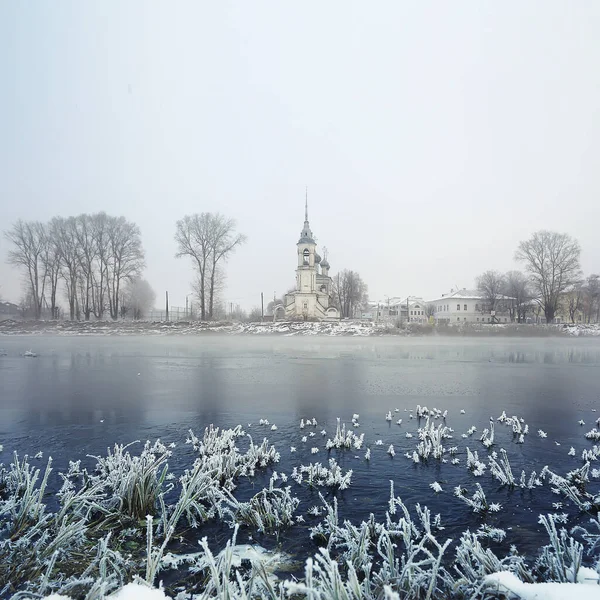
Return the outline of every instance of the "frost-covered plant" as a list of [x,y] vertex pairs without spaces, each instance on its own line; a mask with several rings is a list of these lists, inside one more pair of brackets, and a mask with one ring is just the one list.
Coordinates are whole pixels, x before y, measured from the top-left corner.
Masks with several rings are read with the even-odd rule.
[[486,496],[480,484],[476,483],[476,490],[471,498],[467,497],[467,489],[457,486],[454,490],[454,495],[470,506],[474,513],[500,512],[498,511],[501,510],[501,505],[494,503],[488,503]]
[[478,529],[476,533],[477,537],[481,539],[489,539],[495,542],[500,543],[505,539],[506,535],[506,531],[500,528],[496,528],[486,524],[482,524]]
[[564,527],[557,531],[556,524],[560,519],[555,515],[549,514],[539,516],[539,523],[545,527],[550,539],[550,544],[543,547],[541,555],[536,562],[536,569],[544,573],[544,579],[561,582],[576,582],[579,569],[582,565],[583,547],[580,543],[570,536]]
[[591,527],[587,528],[581,525],[574,527],[571,532],[573,534],[580,534],[586,543],[587,547],[586,553],[592,557],[600,548],[600,516],[597,515],[589,520]]
[[235,567],[235,549],[238,527],[236,524],[232,538],[228,541],[224,549],[215,557],[208,545],[207,537],[202,538],[200,544],[203,551],[197,558],[191,570],[197,578],[201,574],[200,593],[194,595],[195,600],[224,599],[231,599],[248,600],[252,598],[264,598],[268,600],[281,600],[282,596],[277,590],[265,564],[259,561],[252,561],[250,572],[244,573]]
[[467,446],[466,450],[467,456],[467,468],[472,471],[475,476],[480,476],[484,474],[486,467],[485,463],[481,462],[479,459],[477,451],[472,452]]
[[519,486],[523,489],[533,489],[538,486],[541,486],[542,484],[541,480],[538,478],[536,472],[533,470],[528,479],[524,470],[521,473],[519,482]]
[[2,478],[2,486],[3,496],[7,496],[6,500],[0,501],[0,537],[4,532],[13,538],[18,537],[25,531],[44,517],[45,507],[43,499],[49,476],[52,470],[52,458],[50,457],[43,475],[40,481],[40,469],[34,467],[29,464],[27,455],[20,461],[16,451],[9,469]]
[[550,483],[553,486],[552,490],[556,493],[562,494],[569,499],[582,511],[598,510],[600,507],[600,496],[595,496],[586,491],[586,485],[589,481],[589,477],[590,463],[588,462],[578,469],[568,472],[565,477],[560,476],[552,471],[546,466],[540,474],[542,478],[549,477]]
[[[347,521],[340,527],[337,512],[337,500],[331,507],[322,499],[326,506],[326,515],[323,521],[313,529],[311,535],[320,537],[328,542],[323,554],[322,569],[309,574],[303,585],[285,584],[289,592],[305,594],[309,597],[374,599],[385,597],[386,590],[396,589],[408,598],[426,598],[437,597],[450,579],[441,562],[451,541],[440,544],[432,532],[433,526],[441,527],[437,516],[432,524],[429,509],[416,506],[418,521],[414,521],[401,499],[393,497],[393,484],[391,484],[389,509],[386,516],[386,525],[377,524],[372,516],[357,527]],[[338,562],[332,559],[331,551],[341,551],[340,559],[347,565],[343,575],[339,570]],[[402,513],[396,522],[393,518],[399,508]],[[347,582],[352,582],[352,588],[347,587]],[[377,561],[378,569],[373,566]]]
[[585,434],[585,438],[593,440],[596,441],[600,441],[600,431],[599,431],[595,428],[593,428],[593,429]]
[[506,450],[502,448],[500,451],[501,457],[499,463],[494,457],[490,456],[488,460],[490,468],[490,473],[503,485],[514,487],[516,483],[507,455]]
[[480,440],[486,448],[491,447],[494,443],[495,427],[493,419],[490,418],[489,425],[489,429],[487,428],[484,429],[480,438]]
[[446,450],[443,445],[443,441],[452,437],[450,428],[442,424],[440,424],[436,427],[434,422],[427,416],[426,424],[418,430],[418,435],[420,440],[416,450],[419,456],[426,460],[431,457],[436,459],[441,460]]
[[[190,429],[187,441],[199,455],[199,459],[206,468],[217,473],[220,485],[228,491],[232,491],[236,488],[235,480],[239,477],[253,477],[257,468],[264,468],[279,461],[280,456],[274,446],[270,445],[265,437],[260,445],[255,445],[251,437],[246,435],[240,425],[232,429],[221,430],[211,425],[205,429],[203,439],[199,440]],[[245,436],[249,439],[249,447],[245,453],[240,452],[236,445],[236,440]]]
[[584,449],[582,452],[581,459],[586,462],[589,461],[597,461],[600,456],[600,446],[594,445],[590,450]]
[[501,571],[508,570],[518,575],[522,581],[533,582],[532,574],[524,559],[514,550],[507,556],[501,559],[497,557],[491,549],[483,547],[480,540],[481,533],[473,533],[467,530],[463,533],[456,549],[453,569],[458,576],[453,582],[453,591],[460,597],[467,598],[476,597],[484,577],[489,574]]
[[305,479],[309,486],[319,486],[336,487],[342,490],[347,489],[350,485],[353,473],[351,469],[344,473],[335,459],[331,458],[329,461],[329,468],[325,467],[320,463],[311,463],[308,465],[301,465],[299,469],[295,468],[291,475],[298,483],[302,483]]
[[101,480],[108,492],[108,502],[111,509],[115,509],[118,513],[128,516],[136,520],[144,519],[147,515],[154,515],[157,507],[159,497],[163,495],[166,491],[163,487],[168,470],[167,460],[171,455],[171,451],[158,440],[153,445],[148,440],[139,456],[132,456],[127,449],[133,444],[123,445],[115,444],[114,449],[107,449],[107,457],[93,456],[97,462],[95,470],[96,474],[95,481]]
[[294,525],[294,514],[299,505],[300,501],[297,497],[292,496],[290,487],[277,488],[271,483],[270,487],[263,490],[251,498],[249,502],[238,504],[234,517],[237,522],[242,523],[254,528],[259,532],[279,534],[281,530]]
[[341,423],[339,416],[337,419],[336,433],[333,439],[328,439],[326,443],[326,448],[329,450],[333,448],[341,449],[342,448],[352,448],[353,446],[360,450],[360,448],[364,439],[364,434],[360,436],[356,436],[352,430],[346,430],[346,425]]

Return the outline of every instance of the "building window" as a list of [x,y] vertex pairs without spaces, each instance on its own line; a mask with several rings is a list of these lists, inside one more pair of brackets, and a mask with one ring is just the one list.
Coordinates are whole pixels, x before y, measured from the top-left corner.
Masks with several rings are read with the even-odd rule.
[[457,304],[457,311],[460,311],[460,304]]
[[479,317],[477,317],[477,322],[479,322]]
[[478,311],[479,311],[480,307],[480,305],[478,304],[475,305],[475,310]]
[[467,308],[467,304],[464,304],[464,311],[465,311],[469,310]]
[[460,317],[457,317],[457,321],[460,321]]
[[308,265],[309,263],[309,254],[310,254],[308,249],[305,249],[303,252],[303,263],[304,265]]

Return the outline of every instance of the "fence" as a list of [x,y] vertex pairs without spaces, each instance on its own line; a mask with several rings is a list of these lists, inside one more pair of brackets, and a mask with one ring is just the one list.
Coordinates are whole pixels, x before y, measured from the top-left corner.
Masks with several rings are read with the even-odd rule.
[[196,311],[191,309],[193,307],[181,307],[174,306],[169,307],[168,316],[165,309],[153,309],[149,311],[144,315],[143,319],[151,321],[183,321],[194,320],[197,318]]

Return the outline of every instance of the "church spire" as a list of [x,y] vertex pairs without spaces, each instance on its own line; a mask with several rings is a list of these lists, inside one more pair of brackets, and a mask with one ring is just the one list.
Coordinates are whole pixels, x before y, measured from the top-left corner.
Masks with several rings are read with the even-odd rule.
[[305,193],[305,218],[304,225],[299,243],[306,242],[315,243],[308,219],[308,209],[307,190],[306,186]]
[[305,221],[307,224],[308,220],[308,210],[307,191],[307,187],[306,185],[305,192]]

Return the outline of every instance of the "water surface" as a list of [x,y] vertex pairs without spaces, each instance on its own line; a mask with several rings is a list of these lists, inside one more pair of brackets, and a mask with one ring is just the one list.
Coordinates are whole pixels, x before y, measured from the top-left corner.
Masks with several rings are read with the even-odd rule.
[[[158,438],[179,444],[171,464],[176,471],[190,465],[191,449],[184,444],[188,428],[200,434],[206,425],[231,426],[241,423],[255,441],[265,436],[281,451],[280,471],[290,473],[293,465],[336,458],[344,468],[354,469],[353,486],[338,496],[343,516],[355,520],[385,513],[390,479],[395,481],[396,492],[408,503],[422,502],[441,515],[451,538],[467,526],[476,528],[481,521],[452,496],[452,488],[460,483],[471,490],[475,479],[464,467],[465,446],[487,456],[477,434],[465,441],[461,436],[473,424],[480,431],[505,410],[508,415],[516,414],[529,424],[531,431],[523,445],[515,444],[510,429],[498,424],[496,449],[506,447],[515,471],[541,469],[546,463],[561,473],[581,465],[580,451],[593,445],[583,436],[594,424],[600,396],[600,340],[590,339],[500,339],[388,338],[223,337],[208,335],[189,337],[98,337],[0,336],[0,346],[8,355],[0,358],[0,444],[4,444],[4,463],[12,450],[32,455],[40,450],[53,456],[56,471],[66,469],[68,461],[105,452],[111,444]],[[551,511],[557,497],[545,489],[508,492],[487,475],[480,480],[489,497],[502,503],[506,509],[494,521],[512,527],[506,542],[533,549],[540,540],[537,513]],[[459,446],[460,466],[432,462],[416,465],[402,455],[416,448],[418,422],[409,418],[417,404],[448,411],[447,424],[456,431],[450,445]],[[353,413],[360,413],[358,433],[365,432],[365,448],[327,454],[324,442],[334,434],[337,416],[349,424]],[[320,501],[316,492],[295,487],[302,500],[301,514]],[[318,423],[313,437],[300,441],[311,429],[299,430],[299,420],[315,417]],[[445,492],[436,496],[428,485],[440,481]],[[277,431],[257,424],[262,417],[277,425]],[[36,359],[19,356],[28,348],[39,354]],[[240,486],[241,494],[256,493],[256,488]],[[571,444],[577,449],[577,458],[566,456]],[[372,461],[363,459],[366,447],[371,446]],[[397,451],[393,459],[386,452],[391,443]],[[296,538],[295,544],[308,544],[307,537]],[[538,428],[547,432],[547,439],[537,437]],[[394,415],[391,423],[384,419],[390,409]],[[587,427],[577,425],[584,418]]]

